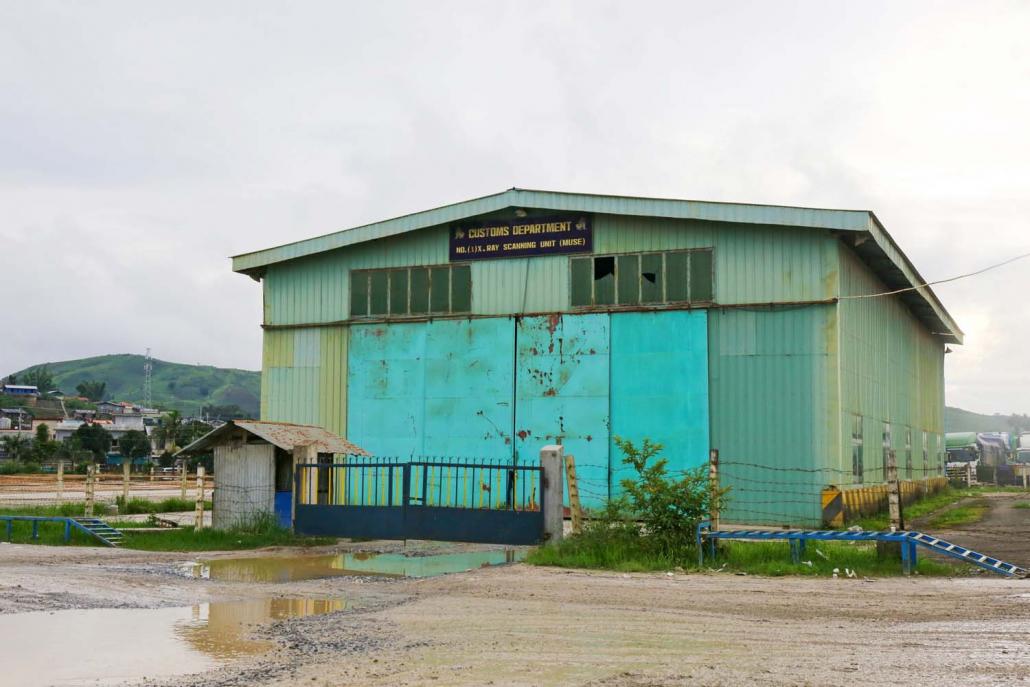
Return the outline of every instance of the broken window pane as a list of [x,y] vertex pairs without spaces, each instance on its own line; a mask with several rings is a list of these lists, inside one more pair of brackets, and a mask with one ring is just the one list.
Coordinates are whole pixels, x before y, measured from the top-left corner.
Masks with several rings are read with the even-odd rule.
[[611,256],[594,258],[594,304],[601,305],[615,304],[615,258]]

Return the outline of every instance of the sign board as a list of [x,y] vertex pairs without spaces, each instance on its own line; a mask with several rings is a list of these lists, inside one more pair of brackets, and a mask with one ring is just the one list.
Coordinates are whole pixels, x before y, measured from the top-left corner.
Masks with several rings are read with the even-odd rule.
[[451,227],[449,245],[451,261],[510,258],[588,252],[592,250],[592,220],[587,214],[557,217],[539,217],[456,225]]

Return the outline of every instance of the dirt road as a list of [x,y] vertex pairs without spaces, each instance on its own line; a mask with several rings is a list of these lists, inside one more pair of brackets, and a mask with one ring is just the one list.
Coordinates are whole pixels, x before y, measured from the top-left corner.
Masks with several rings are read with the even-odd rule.
[[[1014,507],[1021,503],[1030,503],[1030,493],[988,493],[958,502],[952,507],[960,507],[976,501],[984,501],[990,506],[983,519],[967,526],[962,526],[947,530],[933,530],[933,534],[952,542],[1026,568],[1030,568],[1030,509]],[[926,523],[917,521],[911,526],[917,530]],[[935,516],[945,511],[938,511]]]
[[[562,571],[518,564],[420,580],[346,576],[290,582],[221,581],[183,576],[185,556],[100,549],[0,545],[0,619],[17,620],[4,614],[73,608],[165,608],[232,599],[346,599],[345,610],[250,627],[245,631],[274,641],[274,651],[216,662],[202,673],[168,679],[149,671],[147,685],[569,685],[612,686],[679,685],[1007,684],[1030,679],[1030,582],[991,577],[855,579],[760,578],[725,574],[625,574]],[[40,657],[6,656],[0,641],[0,662],[9,667],[30,659],[44,665],[53,655],[46,646]],[[397,550],[401,545],[367,543],[336,547]]]

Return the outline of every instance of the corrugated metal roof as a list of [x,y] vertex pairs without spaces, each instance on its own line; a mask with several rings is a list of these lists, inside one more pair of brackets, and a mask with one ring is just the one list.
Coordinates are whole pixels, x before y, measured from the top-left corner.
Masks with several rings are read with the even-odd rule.
[[463,219],[511,207],[714,221],[823,228],[850,231],[868,231],[872,225],[871,213],[867,211],[841,210],[683,200],[585,194],[530,190],[514,188],[503,192],[341,231],[272,248],[233,256],[233,271],[246,273],[271,264]]
[[[917,286],[926,283],[871,211],[812,208],[569,193],[512,188],[507,191],[259,251],[233,256],[233,270],[258,278],[267,266],[320,253],[514,207],[520,208],[749,224],[816,228],[855,233],[873,238],[862,254],[863,260],[889,285]],[[900,296],[929,327],[950,342],[962,343],[962,332],[930,288],[926,287]]]
[[319,453],[326,453],[356,455],[369,455],[365,450],[320,427],[279,422],[270,422],[247,420],[233,420],[212,431],[179,451],[176,455],[182,455],[204,451],[217,443],[236,428],[242,429],[284,450],[292,451],[295,446],[315,444]]

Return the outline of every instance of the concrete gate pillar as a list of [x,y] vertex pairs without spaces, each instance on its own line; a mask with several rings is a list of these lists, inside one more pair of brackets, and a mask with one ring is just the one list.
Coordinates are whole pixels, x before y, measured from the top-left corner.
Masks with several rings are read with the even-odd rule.
[[543,476],[543,496],[541,501],[544,519],[544,538],[546,542],[551,543],[561,541],[563,537],[563,502],[564,498],[563,459],[563,447],[559,445],[549,445],[542,448],[540,454],[540,460]]

